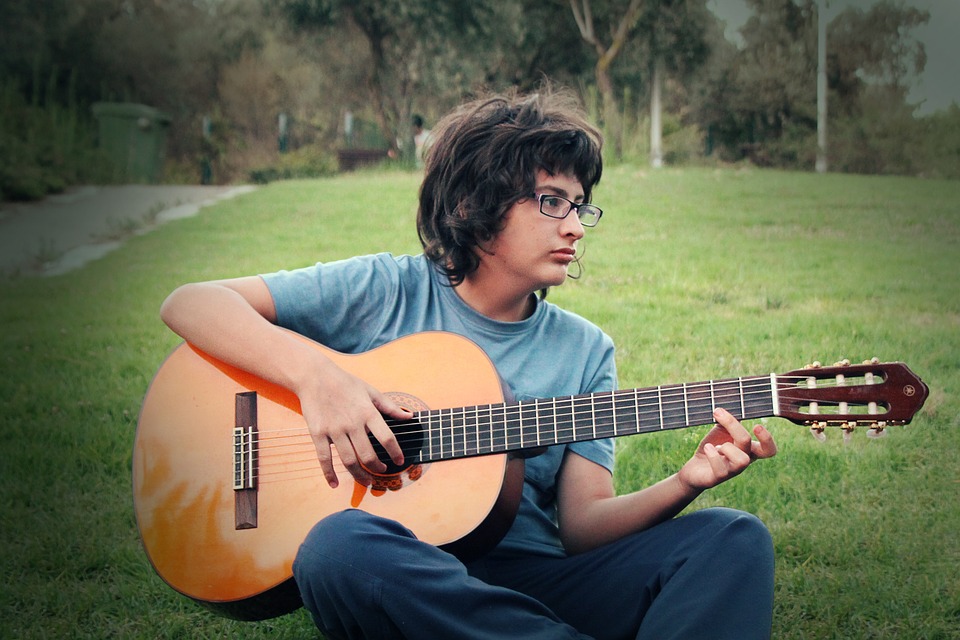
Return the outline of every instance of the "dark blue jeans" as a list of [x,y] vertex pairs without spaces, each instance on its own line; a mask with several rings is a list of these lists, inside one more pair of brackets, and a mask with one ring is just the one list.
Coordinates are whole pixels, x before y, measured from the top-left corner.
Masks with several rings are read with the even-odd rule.
[[522,639],[555,640],[566,638],[626,639],[645,638],[658,640],[708,638],[712,640],[770,638],[774,565],[771,538],[765,526],[755,516],[734,510],[717,508],[698,511],[586,553],[561,559],[540,557],[484,558],[465,566],[452,555],[418,540],[401,524],[354,510],[331,515],[316,525],[302,545],[294,564],[294,575],[306,606],[318,627],[331,639]]

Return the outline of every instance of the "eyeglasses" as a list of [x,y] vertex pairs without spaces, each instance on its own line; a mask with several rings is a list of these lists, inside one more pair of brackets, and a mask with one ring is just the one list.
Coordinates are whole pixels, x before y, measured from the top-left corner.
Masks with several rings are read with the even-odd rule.
[[597,206],[586,203],[576,203],[560,196],[549,194],[538,194],[534,193],[533,197],[538,200],[540,213],[549,217],[557,219],[563,219],[572,211],[576,211],[581,224],[585,227],[595,227],[602,215],[602,210]]

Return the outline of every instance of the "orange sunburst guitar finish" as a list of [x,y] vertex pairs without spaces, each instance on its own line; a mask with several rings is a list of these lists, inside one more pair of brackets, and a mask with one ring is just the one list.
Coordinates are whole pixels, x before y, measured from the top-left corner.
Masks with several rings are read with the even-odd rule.
[[[421,464],[378,479],[380,487],[363,488],[340,466],[340,486],[333,490],[325,482],[296,397],[288,391],[218,361],[184,343],[169,356],[154,379],[142,407],[133,456],[133,484],[137,522],[147,554],[159,575],[179,592],[235,617],[257,619],[289,611],[301,604],[290,582],[292,561],[300,544],[314,524],[325,516],[352,507],[401,521],[427,543],[454,546],[487,522],[490,536],[502,535],[512,519],[513,504],[497,507],[497,500],[518,501],[522,470],[510,473],[511,483],[505,487],[506,455],[464,458],[451,464]],[[409,405],[418,402],[412,409],[452,407],[503,400],[500,379],[486,355],[472,343],[445,333],[411,335],[363,355],[345,355],[321,348],[343,368]],[[257,449],[256,526],[239,529],[236,522],[237,492],[235,486],[238,452],[234,435],[237,395],[256,392]]]
[[[388,421],[405,454],[405,467],[393,466],[369,488],[358,485],[340,464],[338,489],[327,486],[295,394],[226,364],[186,344],[175,349],[158,371],[143,402],[133,453],[133,486],[136,517],[145,549],[157,573],[176,590],[229,616],[258,620],[288,612],[301,605],[292,577],[292,563],[300,544],[314,524],[326,516],[353,507],[401,522],[423,540],[466,559],[482,554],[503,536],[512,522],[522,492],[524,453],[556,444],[653,432],[711,423],[713,407],[723,406],[740,419],[780,416],[819,432],[829,425],[849,430],[864,424],[880,432],[885,426],[908,423],[927,397],[928,387],[902,363],[870,363],[801,369],[792,372],[515,402],[505,400],[500,379],[488,357],[471,341],[449,333],[433,332],[409,335],[362,355],[342,355],[302,337],[341,366],[414,411],[412,420]],[[379,443],[373,443],[382,461],[390,462]]]

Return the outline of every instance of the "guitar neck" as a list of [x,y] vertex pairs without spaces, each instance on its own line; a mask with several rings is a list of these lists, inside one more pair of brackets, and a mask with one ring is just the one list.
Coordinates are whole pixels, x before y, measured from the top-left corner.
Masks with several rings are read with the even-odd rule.
[[615,391],[515,402],[426,411],[417,413],[398,430],[398,439],[416,438],[419,461],[429,462],[542,447],[560,444],[668,430],[713,423],[713,408],[723,406],[740,420],[778,415],[776,376],[769,375]]

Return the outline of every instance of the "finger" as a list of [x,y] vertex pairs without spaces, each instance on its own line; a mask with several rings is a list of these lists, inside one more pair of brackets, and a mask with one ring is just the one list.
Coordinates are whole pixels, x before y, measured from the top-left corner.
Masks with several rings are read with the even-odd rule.
[[729,471],[726,458],[721,454],[719,448],[709,443],[704,446],[704,453],[706,456],[715,477],[721,481],[727,478]]
[[409,419],[413,414],[411,411],[402,407],[388,396],[380,393],[375,390],[371,390],[371,400],[381,414],[398,419]]
[[753,432],[757,439],[752,444],[752,453],[755,458],[769,458],[775,456],[778,449],[773,437],[772,433],[760,424],[758,424],[754,427]]
[[323,475],[328,484],[332,488],[336,488],[339,484],[338,476],[334,468],[331,449],[331,442],[325,437],[315,439],[314,443],[317,453],[317,457],[319,461]]
[[751,463],[751,458],[749,454],[741,449],[734,443],[726,443],[717,447],[718,452],[726,459],[728,471],[734,474],[738,473]]
[[369,474],[360,462],[353,445],[350,440],[345,434],[333,440],[333,443],[337,450],[337,453],[348,472],[353,476],[358,483],[368,486],[372,480]]
[[751,450],[751,435],[743,426],[740,421],[726,410],[722,408],[716,408],[714,411],[714,417],[718,425],[722,427],[728,434],[737,447],[742,451],[749,453]]
[[402,407],[391,398],[371,388],[371,399],[379,414],[367,422],[371,432],[380,444],[384,447],[394,464],[402,465],[404,461],[404,455],[401,447],[393,432],[383,419],[384,415],[401,420],[410,419],[414,413]]
[[[360,435],[354,435],[351,439],[353,449],[361,465],[368,471],[375,473],[383,473],[387,469],[386,465],[379,457],[368,434],[369,427],[366,427]],[[382,422],[378,413],[377,417]]]
[[[394,433],[389,427],[383,419],[378,416],[378,419],[372,421],[369,427],[371,433],[384,448],[394,464],[401,465],[404,463],[404,455],[401,447]],[[385,464],[383,470],[387,469]]]

